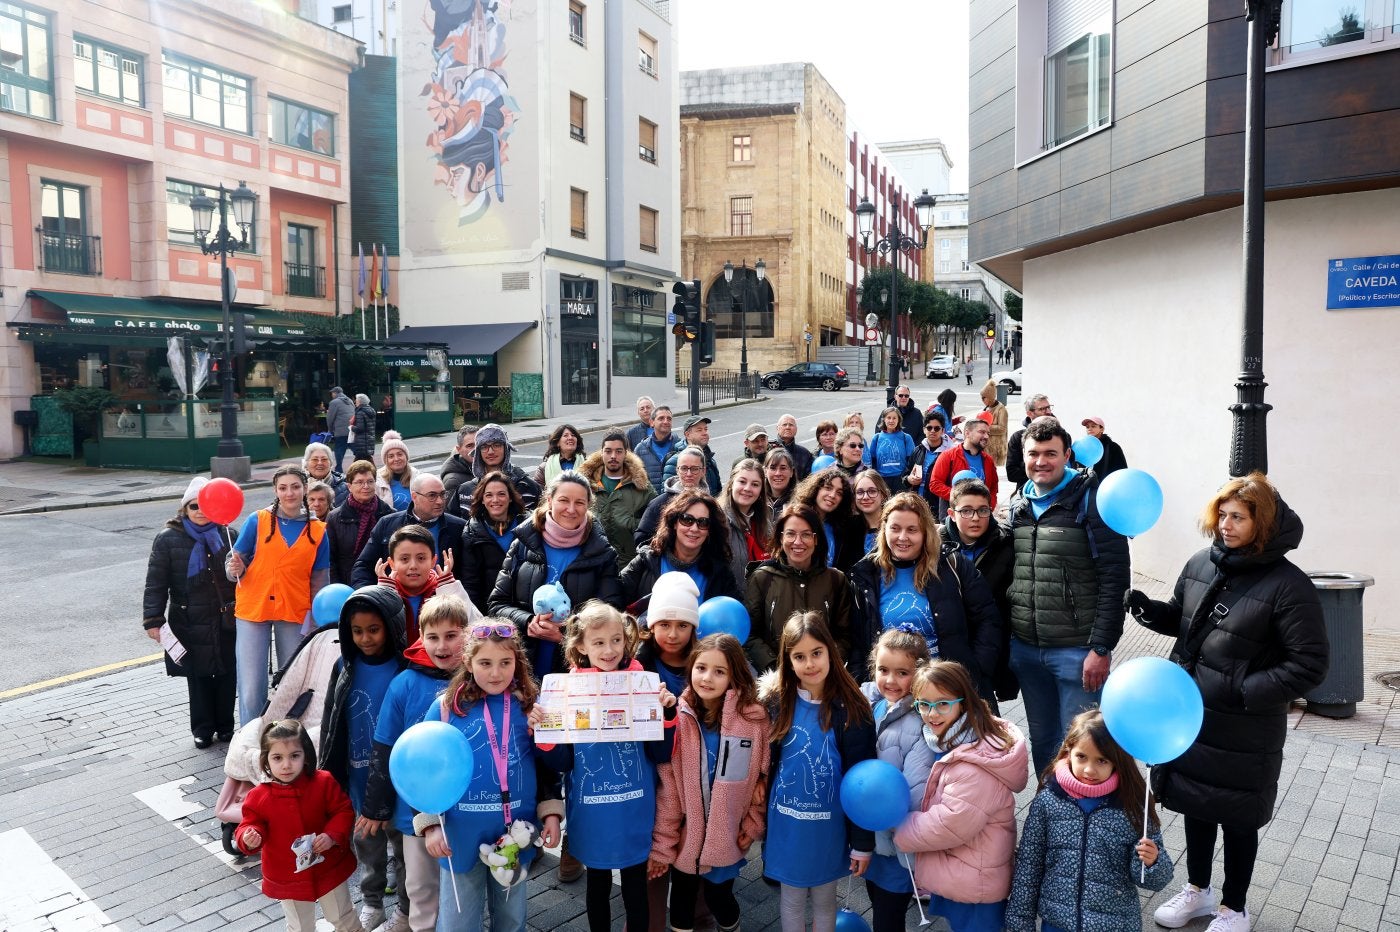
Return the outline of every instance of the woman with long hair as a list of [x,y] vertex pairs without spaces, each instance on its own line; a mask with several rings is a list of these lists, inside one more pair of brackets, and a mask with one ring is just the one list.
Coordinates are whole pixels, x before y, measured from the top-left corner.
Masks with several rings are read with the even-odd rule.
[[483,607],[487,602],[514,537],[513,532],[523,519],[527,510],[517,489],[508,476],[498,470],[487,473],[477,484],[468,506],[467,526],[463,535],[463,565],[454,572],[462,582],[473,604]]
[[381,454],[383,465],[379,471],[376,486],[376,494],[395,511],[406,511],[411,505],[411,484],[417,473],[410,464],[408,448],[399,433],[391,430],[384,433]]
[[871,468],[863,471],[856,476],[853,485],[854,502],[856,510],[864,522],[864,538],[863,553],[867,554],[875,550],[881,524],[883,507],[890,496],[890,489],[876,469]]
[[807,477],[793,493],[792,504],[801,504],[814,509],[821,518],[821,530],[826,540],[825,557],[827,565],[846,572],[864,555],[864,521],[857,516],[854,507],[854,494],[851,480],[845,471],[837,467],[832,467]]
[[724,513],[729,527],[731,560],[731,568],[737,581],[746,580],[749,566],[768,558],[771,548],[769,511],[764,498],[764,469],[758,461],[750,458],[742,458],[734,464],[718,498],[719,506]]
[[765,479],[763,500],[768,507],[770,516],[769,525],[775,522],[790,499],[797,482],[795,460],[789,452],[781,447],[772,448],[764,463],[764,475]]
[[719,504],[704,491],[682,488],[663,508],[657,529],[650,541],[641,547],[619,576],[622,602],[626,610],[640,616],[645,613],[644,599],[649,596],[658,579],[667,572],[685,572],[696,584],[700,602],[719,596],[742,598],[743,589],[733,576],[728,522]]
[[546,487],[551,480],[561,472],[574,469],[583,462],[586,452],[581,433],[573,425],[563,424],[556,427],[548,437],[546,450],[541,463],[534,471],[532,477],[535,483],[541,488]]

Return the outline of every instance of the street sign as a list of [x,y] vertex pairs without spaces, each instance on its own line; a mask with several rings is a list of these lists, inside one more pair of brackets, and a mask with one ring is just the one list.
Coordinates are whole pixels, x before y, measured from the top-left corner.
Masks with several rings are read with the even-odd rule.
[[675,313],[672,311],[668,311],[667,316],[667,325],[674,325],[677,319]]
[[1328,268],[1327,310],[1373,307],[1400,307],[1400,255],[1388,255],[1330,260]]
[[879,345],[880,341],[879,331],[874,327],[868,327],[866,331],[866,345],[871,346]]
[[995,339],[994,337],[984,337],[983,340],[984,344],[987,349],[991,349],[994,345]]
[[804,341],[808,343],[812,342],[813,338],[813,334],[809,331],[804,332]]

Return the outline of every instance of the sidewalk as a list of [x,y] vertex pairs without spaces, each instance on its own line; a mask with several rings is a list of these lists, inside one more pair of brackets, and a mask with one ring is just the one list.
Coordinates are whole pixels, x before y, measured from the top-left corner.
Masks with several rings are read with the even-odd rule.
[[[184,688],[153,664],[0,702],[0,926],[13,932],[88,930],[281,930],[281,907],[260,895],[257,860],[237,864],[221,853],[212,808],[222,781],[223,747],[197,752],[188,737]],[[1393,724],[1396,693],[1373,683],[1356,719],[1337,723],[1296,710],[1291,716],[1276,818],[1264,831],[1248,902],[1258,930],[1400,932],[1400,882],[1395,878],[1400,841],[1400,742]],[[553,855],[545,855],[530,882],[529,929],[586,930],[581,883],[559,885]],[[737,884],[745,930],[777,929],[777,894],[760,881],[760,848]],[[1165,839],[1178,868],[1171,889],[1143,901],[1144,929],[1154,929],[1152,910],[1186,880],[1180,816],[1163,812]],[[1367,637],[1367,677],[1400,667],[1400,635]],[[1115,660],[1167,651],[1171,641],[1130,625]],[[850,883],[845,903],[858,912],[868,908],[862,883]],[[1134,583],[1158,598],[1166,595],[1166,586],[1140,577]],[[1002,711],[1024,728],[1022,705],[1014,701]],[[1033,785],[1017,799],[1022,816],[1033,795]],[[614,928],[620,928],[621,903],[614,898]],[[1199,920],[1187,928],[1200,932],[1207,922]],[[909,929],[919,920],[911,908]],[[947,930],[939,919],[929,929]]]
[[[147,470],[107,469],[42,462],[18,461],[0,464],[0,514],[19,514],[63,510],[90,506],[128,504],[181,497],[192,474]],[[624,429],[636,423],[635,411],[627,408],[596,407],[573,409],[567,415],[525,421],[504,425],[514,445],[545,441],[556,427],[567,422],[586,432],[618,427]],[[449,432],[406,439],[412,463],[435,470],[456,445],[455,432]],[[280,465],[301,462],[299,457],[253,464],[252,479],[243,488],[265,485]],[[689,411],[685,389],[678,389],[671,403],[675,411]],[[745,400],[701,407],[710,412],[753,402]]]

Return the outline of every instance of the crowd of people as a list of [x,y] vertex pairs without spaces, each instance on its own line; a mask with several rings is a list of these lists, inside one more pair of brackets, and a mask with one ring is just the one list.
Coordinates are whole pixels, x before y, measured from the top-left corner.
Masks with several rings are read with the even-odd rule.
[[[379,466],[361,457],[339,473],[341,447],[315,443],[272,477],[271,502],[228,529],[201,514],[197,478],[151,549],[144,610],[146,633],[184,645],[166,670],[186,678],[195,747],[228,741],[237,727],[259,728],[263,776],[233,837],[244,853],[263,852],[264,892],[284,903],[289,929],[312,928],[315,901],[336,929],[483,929],[525,929],[529,843],[508,886],[476,855],[523,819],[547,846],[562,842],[560,880],[585,878],[589,928],[611,929],[612,871],[619,871],[627,928],[689,930],[705,910],[723,931],[740,925],[733,883],[757,844],[786,930],[834,928],[838,880],[864,878],[877,932],[902,928],[913,897],[957,930],[1140,928],[1139,888],[1163,890],[1174,874],[1154,804],[1184,814],[1188,881],[1154,916],[1170,929],[1210,915],[1210,932],[1248,930],[1246,899],[1261,827],[1272,817],[1289,703],[1325,675],[1328,650],[1316,594],[1286,555],[1300,543],[1303,523],[1261,473],[1228,482],[1203,509],[1198,527],[1212,543],[1188,562],[1167,602],[1132,589],[1128,541],[1102,520],[1096,501],[1102,472],[1127,466],[1096,415],[1081,422],[1106,450],[1101,468],[1076,464],[1070,435],[1043,394],[1028,396],[1024,423],[1008,437],[1007,412],[989,381],[976,415],[958,418],[951,390],[921,411],[904,385],[868,434],[861,414],[816,423],[808,450],[791,415],[745,428],[743,455],[723,469],[709,446],[710,420],[639,399],[637,425],[606,432],[593,453],[572,425],[557,427],[533,476],[511,463],[514,447],[501,425],[465,426],[438,473],[413,468],[401,437],[384,434]],[[1152,770],[1150,787],[1095,711],[1127,617],[1176,640],[1171,655],[1201,685],[1207,724],[1185,756]],[[663,740],[547,746],[533,739],[542,676],[647,669],[660,678]],[[317,736],[293,718],[262,723],[272,649],[282,666],[316,624],[311,605],[331,582],[355,588],[339,615],[340,651]],[[443,721],[465,734],[476,760],[466,794],[445,813],[415,812],[396,794],[388,763],[396,740],[418,721]],[[898,827],[874,834],[846,818],[839,798],[842,774],[869,758],[893,763],[909,783],[908,815]],[[722,595],[742,601],[750,619],[748,639],[698,633],[701,605]],[[1019,834],[1013,797],[1034,777],[1040,789]],[[535,594],[550,585],[567,594],[570,612],[542,611]],[[1217,831],[1224,830],[1225,883],[1211,886]],[[346,887],[358,861],[364,907],[357,916]],[[1029,736],[999,711],[1020,697]],[[382,904],[391,867],[400,907],[388,917]]]

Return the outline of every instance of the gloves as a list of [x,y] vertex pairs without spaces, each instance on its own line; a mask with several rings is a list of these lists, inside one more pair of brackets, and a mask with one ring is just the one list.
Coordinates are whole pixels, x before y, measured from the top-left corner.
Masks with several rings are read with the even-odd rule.
[[1144,593],[1138,590],[1129,588],[1125,594],[1123,604],[1125,613],[1130,614],[1140,620],[1146,618],[1153,609],[1153,601]]

